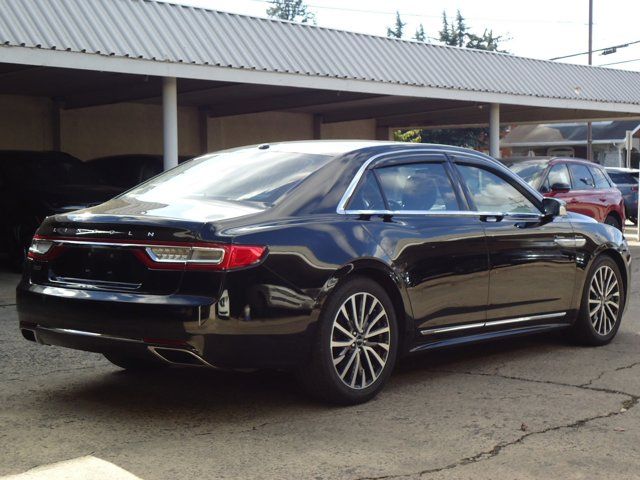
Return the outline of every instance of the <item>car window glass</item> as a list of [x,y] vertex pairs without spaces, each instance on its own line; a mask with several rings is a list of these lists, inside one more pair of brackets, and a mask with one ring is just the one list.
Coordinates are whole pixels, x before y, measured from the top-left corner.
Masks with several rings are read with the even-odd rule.
[[592,167],[594,168],[590,168],[595,184],[595,188],[600,189],[607,189],[611,187],[608,180],[602,170],[596,167]]
[[471,195],[473,201],[479,211],[509,213],[540,213],[536,206],[511,184],[499,176],[487,170],[468,165],[458,165],[463,181]]
[[365,174],[350,202],[348,208],[350,210],[383,210],[386,208],[384,202],[379,186],[374,174],[370,169]]
[[542,190],[543,193],[550,192],[551,188],[554,184],[563,184],[571,186],[571,181],[569,173],[566,164],[561,163],[553,165],[550,169]]
[[571,173],[572,179],[572,187],[577,190],[594,189],[594,183],[593,178],[587,166],[580,164],[569,164],[569,168]]
[[638,182],[637,178],[635,178],[630,173],[623,172],[608,171],[609,176],[615,184],[637,184]]
[[405,210],[418,211],[435,211],[460,210],[456,196],[449,178],[442,163],[417,163],[412,164],[383,167],[375,170],[379,180],[390,210],[399,211]]

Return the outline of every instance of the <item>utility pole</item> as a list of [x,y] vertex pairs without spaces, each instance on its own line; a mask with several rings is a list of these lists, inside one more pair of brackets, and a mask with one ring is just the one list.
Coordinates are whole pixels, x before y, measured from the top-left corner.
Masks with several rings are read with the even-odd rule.
[[[589,4],[589,27],[588,34],[588,65],[591,66],[592,65],[593,43],[593,0],[588,0]],[[592,122],[587,122],[587,158],[589,161],[593,161],[593,151],[592,147],[593,137],[592,126]]]

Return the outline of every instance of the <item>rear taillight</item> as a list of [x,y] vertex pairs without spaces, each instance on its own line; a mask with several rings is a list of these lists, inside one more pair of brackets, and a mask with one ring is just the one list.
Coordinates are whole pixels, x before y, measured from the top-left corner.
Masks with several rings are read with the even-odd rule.
[[48,260],[53,258],[59,254],[60,250],[60,246],[55,244],[54,242],[48,239],[35,235],[33,238],[27,253],[28,258],[36,260]]
[[205,243],[196,243],[173,244],[161,242],[149,242],[129,240],[82,239],[53,237],[49,238],[35,235],[28,253],[29,259],[44,261],[50,260],[58,256],[64,249],[67,244],[80,246],[111,247],[130,250],[143,263],[149,268],[163,270],[228,270],[246,267],[260,262],[265,255],[266,247],[260,246]]
[[146,246],[142,249],[135,249],[134,253],[146,266],[152,269],[186,270],[228,270],[246,267],[260,262],[267,248],[260,246],[214,244],[209,245],[199,244],[197,245],[156,245]]

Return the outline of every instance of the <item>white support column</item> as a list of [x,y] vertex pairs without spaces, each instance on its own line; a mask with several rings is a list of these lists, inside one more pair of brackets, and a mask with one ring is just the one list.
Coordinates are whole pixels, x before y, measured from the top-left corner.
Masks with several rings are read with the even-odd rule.
[[495,103],[490,105],[489,135],[490,155],[495,158],[500,158],[500,105]]
[[163,77],[162,97],[163,111],[163,165],[165,171],[178,165],[178,130],[177,107],[177,81],[175,77]]

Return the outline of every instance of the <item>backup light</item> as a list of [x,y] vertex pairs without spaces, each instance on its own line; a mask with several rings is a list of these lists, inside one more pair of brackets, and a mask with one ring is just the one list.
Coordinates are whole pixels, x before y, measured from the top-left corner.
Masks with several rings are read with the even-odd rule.
[[45,238],[40,237],[36,235],[33,238],[27,253],[27,257],[31,259],[38,260],[46,260],[53,256],[56,251],[56,248],[54,248],[54,242]]

